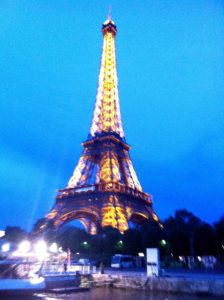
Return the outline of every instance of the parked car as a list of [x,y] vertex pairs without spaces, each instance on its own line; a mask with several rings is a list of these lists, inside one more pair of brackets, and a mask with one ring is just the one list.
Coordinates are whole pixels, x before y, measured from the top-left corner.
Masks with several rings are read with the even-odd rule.
[[133,256],[130,255],[116,254],[112,257],[111,263],[111,267],[114,268],[132,268],[134,265],[134,261]]

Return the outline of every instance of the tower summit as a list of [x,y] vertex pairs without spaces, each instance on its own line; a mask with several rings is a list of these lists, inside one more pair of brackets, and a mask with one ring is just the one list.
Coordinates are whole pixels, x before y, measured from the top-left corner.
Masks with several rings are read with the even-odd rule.
[[116,65],[115,42],[115,37],[117,29],[113,21],[109,19],[105,21],[102,27],[103,37],[104,35],[101,63],[96,100],[94,113],[91,127],[90,132],[91,136],[95,136],[97,133],[108,132],[113,132],[118,134],[122,138],[124,138],[124,134],[122,126],[121,116],[119,104],[118,85]]
[[72,175],[66,188],[59,191],[56,197],[56,204],[48,214],[45,220],[52,220],[56,227],[60,226],[72,220],[77,219],[81,221],[89,233],[94,234],[98,232],[102,227],[111,226],[123,232],[129,228],[129,221],[137,224],[143,221],[151,218],[158,222],[156,214],[152,210],[152,196],[143,192],[135,171],[129,154],[130,146],[126,143],[123,129],[119,102],[117,72],[116,67],[115,38],[117,31],[116,26],[109,16],[102,26],[103,40],[103,45],[100,69],[96,99],[94,111],[88,139],[82,143],[84,150]]

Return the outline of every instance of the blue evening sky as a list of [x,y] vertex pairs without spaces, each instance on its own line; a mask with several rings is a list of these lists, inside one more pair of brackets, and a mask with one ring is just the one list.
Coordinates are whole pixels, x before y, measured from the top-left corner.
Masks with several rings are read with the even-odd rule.
[[155,210],[161,219],[168,217],[177,209],[185,208],[204,220],[211,223],[219,219],[224,213],[224,103],[224,2],[220,0],[127,0],[120,1],[30,0],[1,0],[0,22],[0,228],[10,225],[18,225],[29,229],[37,219],[44,216],[53,205],[57,188],[65,188],[82,151],[81,142],[85,140],[88,134],[94,106],[102,46],[101,24],[107,17],[108,6],[112,5],[112,17],[118,28],[116,44],[120,99],[123,123],[127,141],[132,147],[130,153],[138,176],[145,192],[153,194]]

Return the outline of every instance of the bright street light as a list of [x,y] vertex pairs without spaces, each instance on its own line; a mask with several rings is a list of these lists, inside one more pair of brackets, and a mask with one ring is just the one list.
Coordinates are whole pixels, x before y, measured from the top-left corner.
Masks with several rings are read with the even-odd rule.
[[160,243],[162,246],[166,246],[167,243],[165,239],[162,239],[160,242]]
[[10,249],[10,244],[8,243],[4,243],[6,244],[3,244],[1,248],[2,252],[8,252]]
[[37,255],[39,260],[42,261],[40,260],[44,260],[45,256],[46,258],[47,250],[47,245],[45,241],[41,240],[39,241],[34,245],[34,249]]
[[58,251],[58,247],[57,243],[54,242],[54,244],[53,242],[49,248],[49,251],[53,253],[59,252]]
[[30,252],[29,251],[31,247],[31,245],[29,241],[25,240],[26,241],[22,241],[19,245],[18,248],[19,252],[24,253]]
[[5,231],[1,230],[0,231],[0,238],[4,236],[5,236]]
[[36,253],[46,253],[47,249],[47,246],[45,241],[41,240],[37,242],[34,247]]

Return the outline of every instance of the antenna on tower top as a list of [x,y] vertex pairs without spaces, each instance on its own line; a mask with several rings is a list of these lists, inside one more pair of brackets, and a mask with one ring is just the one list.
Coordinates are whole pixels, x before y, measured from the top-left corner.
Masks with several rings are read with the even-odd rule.
[[108,20],[112,21],[111,20],[111,5],[109,5],[108,10]]

